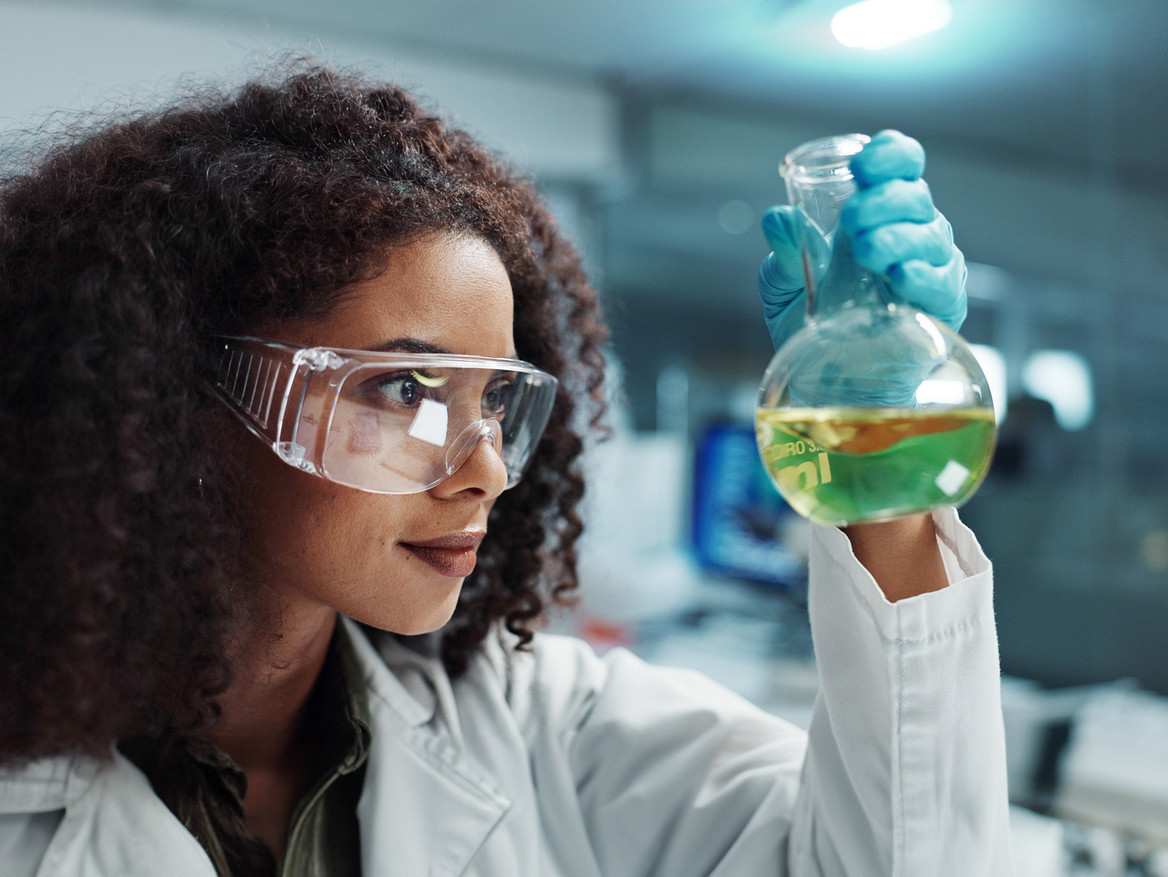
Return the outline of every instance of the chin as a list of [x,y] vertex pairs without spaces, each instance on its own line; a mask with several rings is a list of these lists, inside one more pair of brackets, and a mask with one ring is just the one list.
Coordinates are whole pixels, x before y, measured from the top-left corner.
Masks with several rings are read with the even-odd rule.
[[461,582],[441,602],[427,602],[405,607],[398,607],[390,614],[368,613],[366,617],[356,618],[362,623],[389,633],[406,636],[414,636],[432,633],[439,630],[449,622],[457,606]]
[[392,633],[404,636],[416,636],[433,633],[441,630],[452,617],[452,613],[447,615],[440,620],[435,622],[420,622],[415,624],[395,625],[388,631]]

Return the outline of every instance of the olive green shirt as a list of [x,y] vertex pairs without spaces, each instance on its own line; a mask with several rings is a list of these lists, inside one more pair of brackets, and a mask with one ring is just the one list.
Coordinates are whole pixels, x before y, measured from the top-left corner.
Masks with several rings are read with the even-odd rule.
[[305,733],[314,746],[313,781],[292,814],[282,865],[279,869],[272,851],[246,828],[242,805],[247,783],[245,774],[221,749],[203,738],[139,739],[124,742],[120,748],[149,778],[157,794],[201,843],[221,877],[359,877],[361,870],[359,834],[356,806],[361,794],[371,735],[367,696],[360,667],[345,627],[338,621],[321,674],[311,697]]

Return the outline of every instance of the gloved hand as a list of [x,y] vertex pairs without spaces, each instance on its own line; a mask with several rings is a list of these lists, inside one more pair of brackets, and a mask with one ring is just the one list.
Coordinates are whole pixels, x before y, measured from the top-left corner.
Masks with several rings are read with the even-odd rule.
[[[877,134],[849,163],[859,190],[843,205],[838,232],[852,236],[855,259],[866,269],[886,276],[892,294],[958,331],[967,314],[966,269],[963,253],[954,245],[950,224],[935,208],[927,184],[920,178],[925,164],[924,150],[917,141],[897,131],[885,130]],[[807,310],[799,240],[799,226],[794,207],[787,205],[769,208],[761,223],[772,252],[763,260],[758,281],[765,319],[776,350],[801,327]]]

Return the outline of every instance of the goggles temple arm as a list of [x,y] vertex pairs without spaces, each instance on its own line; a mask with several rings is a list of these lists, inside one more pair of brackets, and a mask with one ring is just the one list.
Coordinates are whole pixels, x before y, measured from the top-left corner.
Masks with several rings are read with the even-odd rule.
[[[301,388],[300,398],[295,408],[295,413],[292,419],[292,431],[288,441],[280,442],[275,445],[275,450],[285,461],[298,468],[316,472],[316,466],[307,460],[308,448],[304,445],[299,443],[300,417],[307,394],[308,387],[313,370],[310,366]],[[288,399],[286,394],[280,414],[281,422],[287,416]]]
[[[292,372],[289,377],[290,384],[295,381],[297,374],[304,368],[304,376],[299,399],[292,413],[291,434],[288,441],[280,442],[273,446],[278,455],[288,463],[299,469],[320,475],[318,464],[309,459],[309,448],[299,441],[301,419],[310,384],[317,372],[340,368],[346,361],[331,350],[319,348],[307,348],[296,351],[291,359]],[[289,413],[289,392],[285,392],[279,422],[284,422]]]

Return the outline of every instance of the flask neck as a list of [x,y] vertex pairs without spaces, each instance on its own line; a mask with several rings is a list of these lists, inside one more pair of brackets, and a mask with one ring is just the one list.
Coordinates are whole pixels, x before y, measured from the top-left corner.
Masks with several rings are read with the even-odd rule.
[[803,241],[803,261],[807,293],[807,315],[809,319],[821,320],[846,307],[882,305],[886,300],[886,280],[857,264],[853,254],[851,238],[845,234],[830,234],[830,244],[820,235],[813,225],[808,225]]

